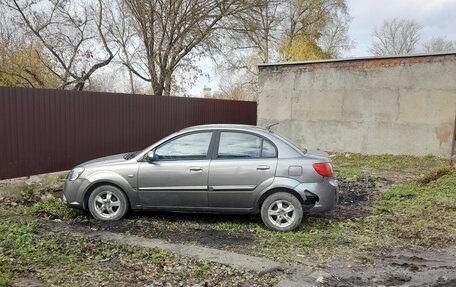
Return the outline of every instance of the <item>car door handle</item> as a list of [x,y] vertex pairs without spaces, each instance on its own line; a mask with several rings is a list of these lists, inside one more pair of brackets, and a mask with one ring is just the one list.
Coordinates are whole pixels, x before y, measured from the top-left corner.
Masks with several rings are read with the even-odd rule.
[[204,170],[202,168],[202,167],[191,167],[190,170],[192,172],[196,172]]
[[263,166],[259,166],[258,165],[257,170],[268,170],[271,168],[269,166],[265,166],[261,165]]

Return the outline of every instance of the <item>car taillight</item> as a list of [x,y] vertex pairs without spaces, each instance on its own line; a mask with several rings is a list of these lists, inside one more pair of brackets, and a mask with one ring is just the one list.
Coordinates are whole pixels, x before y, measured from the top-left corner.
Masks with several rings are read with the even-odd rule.
[[314,162],[313,167],[318,174],[322,176],[331,177],[333,176],[333,173],[331,163],[315,163]]

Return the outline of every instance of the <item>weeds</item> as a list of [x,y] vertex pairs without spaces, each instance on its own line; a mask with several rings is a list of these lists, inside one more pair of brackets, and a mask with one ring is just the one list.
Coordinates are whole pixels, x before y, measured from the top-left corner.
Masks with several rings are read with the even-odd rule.
[[258,233],[262,241],[266,243],[264,247],[272,250],[278,248],[275,254],[285,255],[281,260],[292,257],[291,252],[296,250],[302,254],[312,254],[316,252],[329,255],[329,257],[345,252],[348,246],[352,254],[369,251],[374,252],[386,248],[442,246],[456,242],[456,173],[452,172],[424,186],[420,186],[415,182],[392,188],[381,194],[375,203],[371,214],[358,220],[345,220],[335,221],[325,218],[310,218],[304,222],[303,226],[297,232],[277,233],[265,229]]
[[425,185],[440,178],[441,177],[448,174],[452,172],[452,168],[449,166],[447,167],[442,167],[434,171],[429,172],[429,173],[422,176],[417,180],[417,183],[421,185]]
[[353,168],[351,169],[347,169],[343,174],[344,177],[348,178],[357,179],[361,179],[365,177],[366,176],[364,172],[360,170]]
[[432,171],[450,167],[450,163],[448,159],[443,159],[429,155],[424,157],[408,156],[384,155],[372,155],[350,154],[335,154],[332,158],[337,176],[349,178],[363,178],[367,173],[371,176],[379,174],[380,175],[388,177],[389,176],[403,178],[410,177],[417,178]]
[[356,219],[337,219],[329,217],[310,217],[304,220],[300,228],[296,231],[283,233],[271,231],[257,223],[237,221],[219,222],[214,228],[230,231],[234,234],[239,233],[248,233],[254,235],[257,246],[252,253],[285,262],[299,261],[297,254],[306,258],[311,257],[323,263],[337,256],[353,256],[368,257],[382,250],[405,247],[410,248],[433,246],[437,247],[456,242],[456,172],[448,170],[448,173],[427,184],[423,185],[413,182],[397,186],[380,193],[378,197],[374,202],[369,215]]
[[0,218],[0,286],[11,286],[18,277],[31,276],[47,286],[104,286],[108,281],[111,285],[122,286],[180,286],[184,284],[194,286],[214,286],[219,284],[225,286],[253,286],[270,286],[276,284],[279,279],[268,275],[259,275],[253,276],[248,272],[241,272],[216,263],[200,262],[192,259],[177,257],[160,250],[126,245],[109,241],[101,241],[69,236],[62,233],[49,232],[38,220],[32,220],[28,217],[15,217],[10,219]]
[[381,218],[375,225],[379,229],[392,224],[391,232],[400,240],[409,240],[413,245],[428,246],[437,246],[456,241],[456,172],[451,172],[437,180],[421,186],[416,183],[412,183],[397,187],[392,188],[381,195],[372,213]]
[[[257,217],[236,217],[197,215],[158,215],[146,220],[130,220],[138,230],[133,229],[129,231],[142,236],[150,229],[159,229],[175,235],[185,233],[211,230],[224,231],[230,236],[242,236],[252,240],[252,245],[241,246],[241,252],[267,257],[289,263],[297,262],[306,263],[302,258],[312,258],[321,265],[337,256],[367,258],[384,249],[442,246],[456,242],[456,173],[449,168],[446,160],[430,156],[421,158],[404,156],[388,156],[336,155],[334,159],[336,171],[343,176],[356,179],[369,178],[377,173],[385,172],[389,175],[404,174],[416,178],[419,182],[409,182],[378,193],[369,212],[364,213],[362,217],[349,219],[328,216],[322,217],[313,216],[305,219],[297,231],[281,233],[269,230],[262,225]],[[37,258],[45,257],[42,262],[68,262],[72,263],[64,270],[64,274],[78,274],[90,272],[90,264],[123,256],[160,265],[165,264],[171,259],[165,252],[104,242],[100,248],[98,243],[69,239],[59,235],[42,235],[37,221],[11,222],[0,221],[0,286],[7,284],[16,273],[32,271],[34,265],[43,266]],[[5,211],[0,207],[0,215],[7,216],[18,212],[26,216],[40,214],[65,220],[86,221],[88,217],[79,211],[66,207],[58,198],[46,197],[35,204],[26,206],[22,205]],[[199,262],[192,266],[190,273],[196,278],[209,276],[213,269],[204,262]],[[51,280],[43,273],[44,280]],[[76,264],[82,260],[85,264]]]
[[38,213],[43,213],[48,216],[60,219],[77,219],[84,220],[86,215],[80,210],[76,209],[67,207],[59,198],[48,197],[34,204],[30,209],[31,212]]
[[203,277],[208,273],[210,269],[210,265],[208,262],[204,261],[197,263],[196,267],[193,272],[195,277],[199,277],[199,278]]

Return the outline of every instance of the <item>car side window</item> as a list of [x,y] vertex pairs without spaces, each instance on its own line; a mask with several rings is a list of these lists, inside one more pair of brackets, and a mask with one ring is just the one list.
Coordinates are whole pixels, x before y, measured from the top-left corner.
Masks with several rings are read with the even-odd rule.
[[212,136],[212,132],[202,132],[200,133],[194,133],[187,135],[182,136],[172,140],[166,143],[159,147],[155,151],[155,156],[156,160],[199,160],[207,158],[208,151]]
[[272,157],[276,157],[276,151],[273,145],[268,141],[258,136],[253,135],[248,133],[232,132],[221,132],[220,137],[218,153],[218,158],[224,159],[243,158],[251,158]]

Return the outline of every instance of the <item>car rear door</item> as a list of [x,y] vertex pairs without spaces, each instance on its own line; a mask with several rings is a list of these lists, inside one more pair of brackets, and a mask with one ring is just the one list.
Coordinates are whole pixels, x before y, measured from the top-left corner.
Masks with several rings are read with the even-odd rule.
[[210,163],[208,190],[208,196],[209,206],[215,208],[251,208],[255,202],[254,193],[259,188],[263,188],[272,183],[275,174],[277,163],[277,149],[270,141],[263,137],[254,133],[239,131],[225,131],[223,130],[218,133],[213,158]]
[[210,162],[209,153],[210,148],[213,144],[213,131],[206,131],[202,132],[194,132],[178,136],[166,142],[155,149],[155,156],[153,161],[146,161],[141,163],[138,172],[138,192],[142,206],[147,207],[208,207],[208,201],[207,199],[209,162]]

